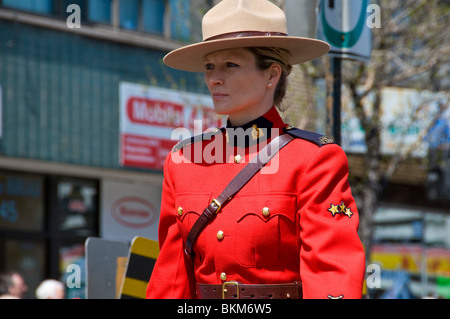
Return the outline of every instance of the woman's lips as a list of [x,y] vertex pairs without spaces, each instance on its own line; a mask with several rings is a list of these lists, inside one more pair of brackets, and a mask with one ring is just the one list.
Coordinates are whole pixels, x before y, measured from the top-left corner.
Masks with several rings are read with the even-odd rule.
[[213,95],[212,95],[214,99],[220,99],[228,96],[227,94],[219,93],[213,93]]

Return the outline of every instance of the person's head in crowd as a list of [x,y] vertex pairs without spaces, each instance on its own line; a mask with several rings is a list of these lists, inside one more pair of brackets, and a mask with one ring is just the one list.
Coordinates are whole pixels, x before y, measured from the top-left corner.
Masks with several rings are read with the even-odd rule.
[[65,288],[63,284],[59,281],[52,279],[48,279],[43,281],[42,281],[36,290],[36,298],[39,299],[64,299],[65,297]]
[[0,275],[0,296],[3,296],[3,298],[20,298],[18,299],[24,298],[25,294],[28,289],[28,287],[25,282],[22,275],[15,271],[14,271]]

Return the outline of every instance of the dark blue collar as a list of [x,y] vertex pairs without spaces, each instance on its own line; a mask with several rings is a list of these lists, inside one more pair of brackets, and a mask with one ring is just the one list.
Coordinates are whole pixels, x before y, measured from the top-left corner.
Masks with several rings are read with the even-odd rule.
[[229,143],[233,143],[234,146],[241,147],[246,147],[257,144],[271,138],[273,128],[277,128],[281,129],[286,126],[280,116],[276,108],[272,107],[267,113],[243,125],[237,126],[233,126],[228,119],[226,128],[228,140]]

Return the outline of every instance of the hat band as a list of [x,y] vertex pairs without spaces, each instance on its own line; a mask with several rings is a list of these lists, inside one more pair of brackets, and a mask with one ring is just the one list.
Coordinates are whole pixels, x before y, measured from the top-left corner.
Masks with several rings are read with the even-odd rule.
[[236,32],[223,34],[215,36],[209,38],[204,40],[205,42],[208,41],[223,39],[234,38],[253,37],[257,36],[255,37],[262,36],[260,37],[271,36],[289,36],[285,33],[275,32],[257,32],[253,31],[255,32]]

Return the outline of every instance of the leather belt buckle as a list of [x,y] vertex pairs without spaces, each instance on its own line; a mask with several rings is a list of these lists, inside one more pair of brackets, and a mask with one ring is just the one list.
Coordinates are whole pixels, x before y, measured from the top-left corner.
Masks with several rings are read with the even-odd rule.
[[226,281],[228,282],[224,282],[222,286],[222,299],[226,299],[225,296],[226,292],[228,291],[226,287],[229,285],[235,285],[236,289],[236,299],[240,299],[239,290],[239,283],[235,281]]
[[222,205],[215,199],[213,198],[210,205],[216,208],[216,209],[214,213],[217,214],[220,210]]

